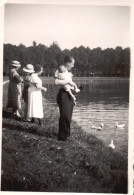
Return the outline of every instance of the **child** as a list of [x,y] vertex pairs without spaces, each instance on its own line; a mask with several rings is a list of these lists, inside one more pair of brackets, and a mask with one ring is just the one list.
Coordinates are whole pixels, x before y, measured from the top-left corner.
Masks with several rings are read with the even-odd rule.
[[[64,79],[72,81],[72,77],[73,77],[72,73],[67,71],[66,67],[62,65],[62,66],[59,67],[58,74],[58,79],[62,80],[66,80]],[[75,96],[73,95],[71,90],[74,90],[77,94],[80,90],[80,88],[79,90],[77,86],[74,82],[74,87],[73,87],[68,84],[64,85],[64,89],[70,94],[73,99],[75,103],[76,106],[76,104],[75,100],[76,100]]]

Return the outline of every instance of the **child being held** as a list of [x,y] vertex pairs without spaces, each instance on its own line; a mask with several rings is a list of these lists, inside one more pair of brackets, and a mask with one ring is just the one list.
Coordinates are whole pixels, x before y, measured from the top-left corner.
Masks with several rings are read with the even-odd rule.
[[[72,82],[72,77],[73,77],[72,73],[67,71],[66,67],[62,65],[63,66],[60,66],[58,74],[58,79],[62,80],[66,80],[64,79],[68,80]],[[74,86],[73,87],[68,84],[64,85],[64,88],[67,92],[68,90],[68,92],[73,99],[76,105],[75,99],[76,100],[75,96],[73,95],[71,90],[74,90],[77,94],[80,90],[74,82]]]

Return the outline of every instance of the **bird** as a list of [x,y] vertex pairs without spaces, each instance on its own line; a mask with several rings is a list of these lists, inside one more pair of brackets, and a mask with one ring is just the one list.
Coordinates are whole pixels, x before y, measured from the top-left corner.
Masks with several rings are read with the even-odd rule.
[[102,127],[98,126],[99,127],[95,127],[96,130],[102,131]]
[[104,123],[101,123],[100,126],[103,127],[104,127]]
[[118,124],[118,122],[116,122],[116,127],[119,128],[124,128],[125,126],[125,124]]
[[113,150],[115,147],[114,143],[113,145],[113,140],[111,140],[111,144],[110,142],[109,147],[111,147]]
[[92,125],[92,129],[95,129],[101,131],[102,130],[102,126],[97,126],[99,127],[93,126]]
[[92,125],[92,129],[95,129],[97,127],[93,126]]

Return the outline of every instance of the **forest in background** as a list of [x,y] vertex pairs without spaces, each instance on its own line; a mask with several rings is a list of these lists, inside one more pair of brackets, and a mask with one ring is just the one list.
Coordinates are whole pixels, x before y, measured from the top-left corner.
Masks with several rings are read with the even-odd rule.
[[21,44],[18,46],[10,44],[3,44],[4,49],[3,70],[3,75],[7,77],[10,67],[11,69],[11,64],[12,60],[17,60],[22,64],[22,68],[28,64],[34,64],[32,65],[40,64],[44,67],[43,70],[43,76],[54,76],[54,73],[59,65],[63,64],[64,59],[65,55],[70,55],[74,57],[75,61],[75,66],[73,69],[73,73],[75,77],[101,76],[109,76],[129,77],[130,73],[130,48],[128,47],[123,49],[122,47],[118,46],[114,49],[112,48],[108,48],[103,50],[99,47],[92,49],[88,47],[81,46],[77,48],[77,47],[72,48],[71,50],[67,49],[61,50],[61,49],[57,42],[54,42],[48,47],[42,44],[38,44],[33,40],[33,45],[29,47],[24,46],[26,45]]

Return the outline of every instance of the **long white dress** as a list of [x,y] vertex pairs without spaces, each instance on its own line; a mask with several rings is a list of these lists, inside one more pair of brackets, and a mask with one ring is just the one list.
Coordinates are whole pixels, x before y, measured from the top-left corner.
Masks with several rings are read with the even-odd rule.
[[31,76],[30,83],[31,81],[31,84],[28,90],[28,110],[27,117],[30,118],[43,118],[43,106],[42,97],[42,93],[40,89],[36,88],[35,84],[37,84],[41,86],[42,86],[42,82],[41,80],[36,73],[33,73]]

